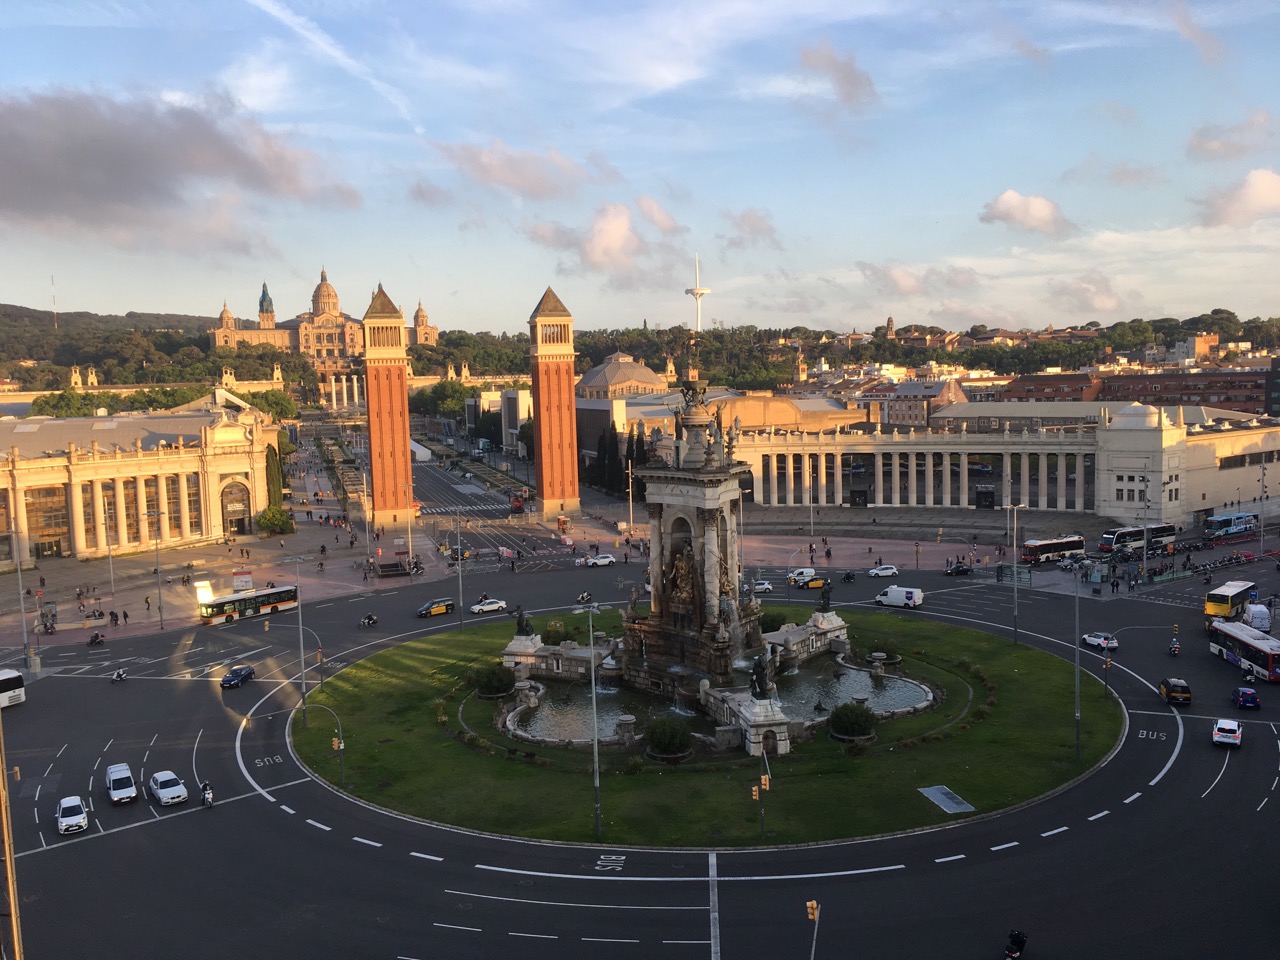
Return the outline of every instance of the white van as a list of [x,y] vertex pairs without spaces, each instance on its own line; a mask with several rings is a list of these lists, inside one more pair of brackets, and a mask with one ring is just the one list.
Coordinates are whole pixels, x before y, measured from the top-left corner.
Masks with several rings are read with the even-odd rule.
[[803,583],[816,576],[816,572],[814,568],[809,568],[798,568],[791,571],[788,575],[788,580],[791,585],[795,585]]
[[875,603],[879,605],[890,605],[910,608],[921,605],[924,598],[924,592],[918,588],[901,587],[894,585],[887,588],[875,597]]

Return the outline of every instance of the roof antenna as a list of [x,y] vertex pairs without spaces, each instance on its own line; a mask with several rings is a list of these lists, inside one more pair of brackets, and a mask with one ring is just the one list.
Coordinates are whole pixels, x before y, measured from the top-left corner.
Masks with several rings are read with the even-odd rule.
[[53,307],[53,326],[55,333],[58,328],[57,319],[56,296],[56,287],[53,274],[51,277],[51,284]]

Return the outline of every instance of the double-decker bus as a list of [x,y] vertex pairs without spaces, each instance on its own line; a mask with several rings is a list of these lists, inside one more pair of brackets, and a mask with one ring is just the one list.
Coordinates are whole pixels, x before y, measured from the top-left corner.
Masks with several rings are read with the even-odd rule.
[[1280,640],[1244,624],[1215,619],[1210,628],[1209,649],[1211,653],[1222,658],[1255,678],[1272,682],[1280,682]]
[[1049,539],[1029,540],[1024,542],[1022,549],[1022,560],[1030,564],[1057,561],[1067,557],[1085,557],[1085,541],[1083,536],[1071,535]]
[[26,697],[25,690],[25,681],[23,676],[19,671],[11,669],[0,669],[0,708],[25,702]]
[[1243,535],[1256,531],[1259,526],[1259,515],[1254,513],[1229,513],[1212,516],[1205,521],[1203,529],[1203,535],[1206,540],[1212,540]]
[[1144,542],[1150,547],[1163,547],[1175,541],[1177,532],[1175,524],[1161,523],[1141,526],[1114,528],[1104,531],[1099,542],[1099,549],[1105,552],[1124,549],[1141,548]]
[[291,585],[248,591],[220,596],[214,596],[207,582],[197,583],[197,596],[200,620],[207,625],[218,621],[229,623],[241,618],[274,614],[284,610],[295,609],[298,604],[298,593],[296,585]]
[[1211,629],[1213,622],[1218,619],[1229,621],[1239,620],[1250,600],[1257,598],[1257,587],[1255,583],[1247,581],[1229,581],[1211,590],[1206,596],[1204,607],[1205,626],[1207,630]]

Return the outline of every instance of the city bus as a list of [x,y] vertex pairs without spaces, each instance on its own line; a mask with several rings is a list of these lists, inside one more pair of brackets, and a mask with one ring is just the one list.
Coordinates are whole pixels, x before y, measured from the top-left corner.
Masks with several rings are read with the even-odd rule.
[[197,596],[200,618],[203,623],[210,624],[218,621],[229,623],[242,618],[274,614],[282,611],[296,608],[298,604],[298,593],[296,585],[254,590],[214,597],[208,583],[197,584]]
[[1212,654],[1220,657],[1254,678],[1271,682],[1280,682],[1280,640],[1244,624],[1215,619],[1210,628],[1209,649]]
[[1208,631],[1215,620],[1239,620],[1243,613],[1246,604],[1257,597],[1257,587],[1255,583],[1246,581],[1229,581],[1211,590],[1206,596],[1204,606],[1205,626]]
[[19,671],[11,669],[0,669],[0,708],[9,706],[24,702],[26,698],[24,677]]
[[1106,552],[1116,550],[1141,548],[1144,542],[1150,547],[1163,547],[1175,542],[1177,530],[1175,524],[1162,523],[1150,525],[1115,528],[1104,531],[1099,542],[1099,550]]
[[1056,561],[1069,557],[1085,557],[1085,538],[1076,534],[1049,539],[1024,541],[1022,551],[1022,561],[1031,564]]
[[1222,538],[1238,536],[1256,531],[1259,526],[1259,515],[1254,513],[1230,513],[1211,516],[1204,522],[1203,535],[1206,540],[1213,540]]

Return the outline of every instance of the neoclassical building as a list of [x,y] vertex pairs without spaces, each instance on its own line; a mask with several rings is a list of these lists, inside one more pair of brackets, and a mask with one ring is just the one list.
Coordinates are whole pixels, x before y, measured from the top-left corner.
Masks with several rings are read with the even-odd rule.
[[172,546],[252,532],[254,516],[266,506],[266,449],[277,442],[277,430],[270,417],[221,389],[206,399],[171,411],[68,419],[37,417],[0,420],[0,446],[5,450],[0,488],[0,563],[11,564],[16,556],[35,560],[48,556],[102,557]]
[[[338,293],[328,280],[326,271],[322,269],[319,282],[312,293],[311,310],[277,322],[273,301],[264,282],[258,304],[258,318],[256,323],[235,318],[225,302],[216,326],[209,331],[211,346],[235,349],[241,344],[253,345],[268,344],[284,352],[302,354],[309,358],[322,380],[342,377],[350,372],[354,362],[364,356],[364,341],[361,321],[341,311]],[[420,301],[414,316],[416,327],[411,329],[413,343],[435,345],[440,331],[430,324]]]

